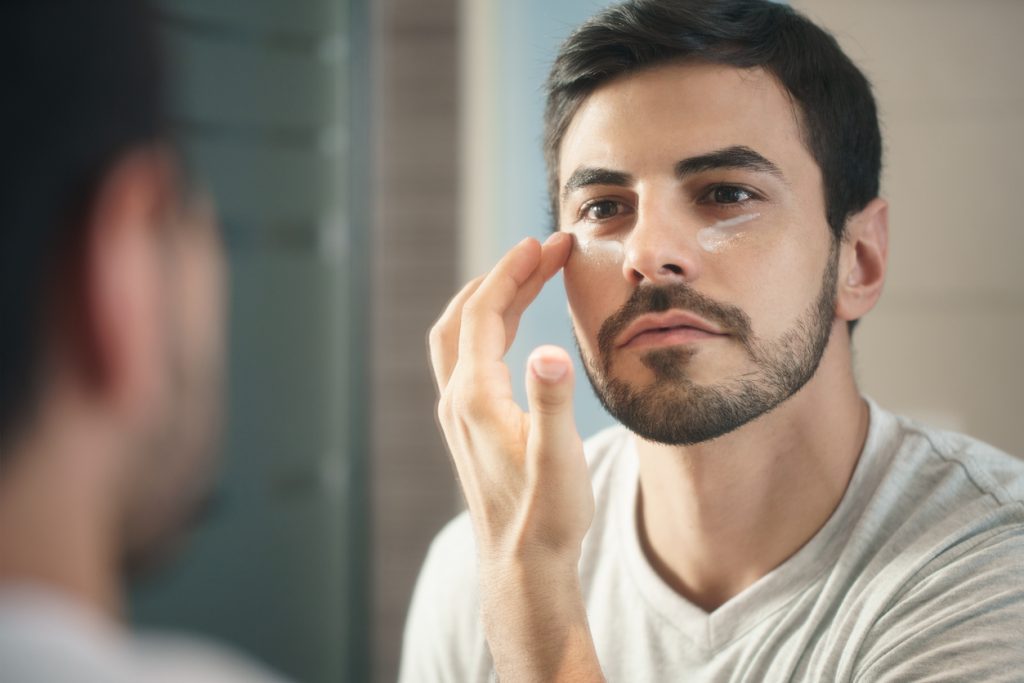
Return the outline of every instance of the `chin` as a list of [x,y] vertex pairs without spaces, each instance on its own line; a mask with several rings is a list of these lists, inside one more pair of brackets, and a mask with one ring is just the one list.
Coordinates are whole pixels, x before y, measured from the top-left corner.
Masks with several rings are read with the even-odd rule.
[[217,490],[209,489],[199,497],[181,505],[176,511],[150,523],[147,529],[137,529],[133,538],[127,539],[121,563],[123,575],[129,580],[144,579],[166,568],[179,558],[195,532],[217,514],[221,507],[222,497]]

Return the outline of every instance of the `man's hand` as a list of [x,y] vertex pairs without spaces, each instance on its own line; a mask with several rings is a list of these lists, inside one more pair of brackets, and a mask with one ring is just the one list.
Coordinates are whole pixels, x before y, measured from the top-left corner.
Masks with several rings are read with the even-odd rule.
[[577,568],[581,544],[593,516],[594,504],[589,475],[572,412],[573,373],[571,360],[565,350],[547,345],[534,351],[529,360],[526,381],[530,413],[524,413],[513,400],[510,372],[502,360],[514,338],[522,314],[548,280],[565,265],[572,248],[572,237],[558,232],[542,246],[530,238],[510,250],[487,276],[470,282],[451,302],[430,333],[431,359],[440,394],[438,416],[457,471],[475,531],[480,563],[481,594],[485,631],[501,681],[584,681],[603,680],[593,647],[579,585]]

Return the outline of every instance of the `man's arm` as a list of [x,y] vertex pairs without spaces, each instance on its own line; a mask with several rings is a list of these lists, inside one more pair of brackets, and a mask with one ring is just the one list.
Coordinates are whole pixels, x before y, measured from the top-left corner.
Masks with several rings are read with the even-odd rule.
[[440,394],[438,416],[465,496],[477,544],[481,606],[485,633],[501,681],[603,681],[590,635],[577,572],[581,543],[593,517],[594,501],[581,442],[574,424],[572,410],[573,365],[565,350],[545,346],[532,353],[526,379],[530,411],[524,414],[514,402],[509,371],[502,359],[513,341],[522,314],[544,285],[565,264],[572,247],[572,237],[556,233],[542,246],[533,240],[525,240],[510,251],[486,277],[471,282],[455,297],[430,333],[431,359]]

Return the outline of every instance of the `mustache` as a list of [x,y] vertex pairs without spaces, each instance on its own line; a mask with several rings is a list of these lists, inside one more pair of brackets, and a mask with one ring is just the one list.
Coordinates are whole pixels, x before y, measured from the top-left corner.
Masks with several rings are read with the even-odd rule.
[[733,336],[748,348],[752,337],[752,325],[749,316],[736,306],[718,302],[698,292],[687,284],[678,283],[670,285],[638,287],[622,307],[608,318],[601,326],[598,333],[598,349],[605,365],[609,363],[615,340],[630,323],[641,315],[679,309],[691,312],[719,326],[724,332]]

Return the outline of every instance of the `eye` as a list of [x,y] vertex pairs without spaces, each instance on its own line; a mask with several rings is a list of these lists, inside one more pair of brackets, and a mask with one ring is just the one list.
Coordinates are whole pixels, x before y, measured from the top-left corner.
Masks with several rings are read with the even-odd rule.
[[621,202],[608,199],[597,200],[584,204],[580,211],[580,218],[596,222],[607,220],[626,212],[627,208]]
[[723,205],[732,205],[741,204],[761,198],[752,191],[739,186],[727,185],[718,185],[711,188],[705,195],[702,201]]

